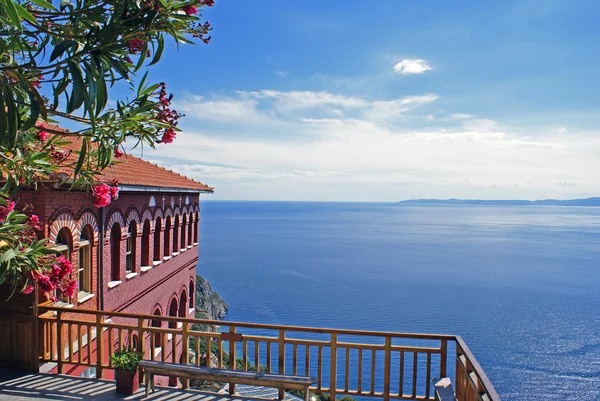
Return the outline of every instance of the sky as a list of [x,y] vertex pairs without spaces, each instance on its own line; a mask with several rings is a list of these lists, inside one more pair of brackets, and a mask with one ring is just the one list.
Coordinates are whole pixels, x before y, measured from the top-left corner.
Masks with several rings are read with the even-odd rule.
[[598,51],[600,2],[577,0],[460,1],[397,0],[351,1],[216,0],[214,7],[204,8],[203,15],[213,26],[211,43],[194,46],[169,44],[162,61],[151,69],[150,79],[166,82],[174,97],[175,108],[186,115],[175,143],[144,151],[145,158],[215,187],[215,193],[206,199],[350,201],[395,201],[414,198],[563,199],[600,195],[600,55]]

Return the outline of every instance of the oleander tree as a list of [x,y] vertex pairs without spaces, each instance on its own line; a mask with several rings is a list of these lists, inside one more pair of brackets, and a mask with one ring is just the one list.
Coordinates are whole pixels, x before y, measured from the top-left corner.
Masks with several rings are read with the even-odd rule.
[[[148,70],[160,61],[166,45],[209,43],[210,24],[202,20],[200,13],[203,7],[212,6],[214,0],[0,0],[0,285],[10,285],[13,292],[31,293],[35,282],[42,292],[54,297],[59,293],[72,297],[77,287],[76,282],[71,279],[71,264],[38,239],[45,224],[25,206],[14,210],[19,189],[24,186],[35,188],[42,181],[53,180],[72,187],[91,191],[96,207],[106,206],[117,193],[117,186],[97,183],[97,175],[124,154],[123,142],[154,147],[158,144],[169,144],[175,139],[180,114],[171,108],[172,94],[168,94],[165,82],[153,83],[148,81]],[[60,147],[74,137],[81,146],[72,156]],[[56,173],[70,170],[69,176]],[[67,132],[60,126],[69,126]]]

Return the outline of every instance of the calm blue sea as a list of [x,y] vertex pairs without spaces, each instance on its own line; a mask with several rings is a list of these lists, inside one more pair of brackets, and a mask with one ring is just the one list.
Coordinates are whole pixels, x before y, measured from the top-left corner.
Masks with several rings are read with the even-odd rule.
[[202,202],[199,273],[205,277],[230,305],[229,320],[345,328],[459,334],[463,337],[492,381],[503,400],[600,400],[600,208],[527,206],[513,207],[487,206],[405,206],[389,203]]

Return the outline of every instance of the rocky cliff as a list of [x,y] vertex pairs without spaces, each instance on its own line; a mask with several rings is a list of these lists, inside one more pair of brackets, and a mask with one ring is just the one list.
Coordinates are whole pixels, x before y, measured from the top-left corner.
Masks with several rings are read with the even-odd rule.
[[196,317],[214,320],[218,320],[223,318],[226,316],[228,309],[228,304],[222,299],[218,293],[213,290],[209,282],[205,280],[202,276],[198,275],[196,277],[195,303],[196,313]]

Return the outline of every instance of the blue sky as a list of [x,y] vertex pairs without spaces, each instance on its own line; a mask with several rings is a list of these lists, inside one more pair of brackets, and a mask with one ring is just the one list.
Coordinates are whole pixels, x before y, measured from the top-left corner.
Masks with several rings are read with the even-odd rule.
[[599,51],[600,26],[597,21],[600,3],[589,1],[324,1],[247,1],[219,0],[203,13],[214,28],[210,45],[171,47],[150,75],[155,81],[165,81],[176,95],[175,107],[186,114],[177,142],[146,153],[144,157],[216,187],[213,199],[330,200],[385,201],[425,197],[504,198],[567,198],[599,195],[600,167]]

